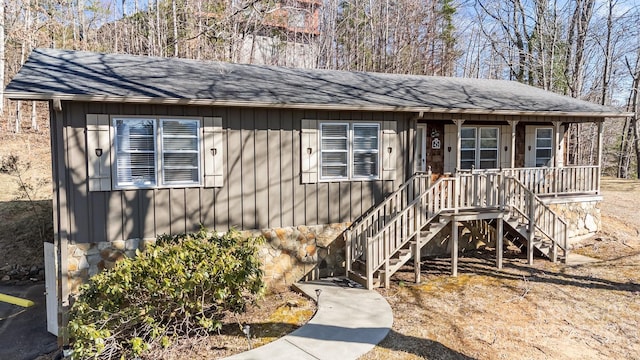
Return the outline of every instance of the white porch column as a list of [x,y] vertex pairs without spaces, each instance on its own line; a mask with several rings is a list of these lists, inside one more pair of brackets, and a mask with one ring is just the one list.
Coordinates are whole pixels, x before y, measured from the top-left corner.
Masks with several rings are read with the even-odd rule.
[[517,120],[508,120],[508,122],[511,127],[511,142],[510,146],[511,150],[510,155],[510,168],[515,168],[516,145],[516,127],[519,121]]
[[560,162],[558,159],[559,156],[563,156],[565,155],[560,153],[561,148],[560,137],[560,131],[562,122],[560,121],[555,121],[553,122],[554,128],[554,146],[553,167],[555,168],[559,166]]
[[461,167],[460,151],[461,145],[461,127],[465,120],[463,119],[452,119],[457,128],[456,145],[456,163],[455,172],[459,171]]
[[598,167],[596,185],[597,194],[600,194],[601,176],[602,167],[603,147],[603,127],[604,121],[600,121],[598,124],[598,152],[597,163]]

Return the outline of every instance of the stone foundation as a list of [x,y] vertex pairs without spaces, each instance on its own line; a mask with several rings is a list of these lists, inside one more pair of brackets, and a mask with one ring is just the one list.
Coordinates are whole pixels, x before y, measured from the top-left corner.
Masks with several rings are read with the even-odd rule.
[[601,226],[601,221],[600,200],[593,200],[591,201],[584,201],[580,202],[576,201],[570,202],[566,202],[556,201],[549,203],[549,207],[561,217],[569,223],[568,239],[580,236],[594,233],[600,230]]
[[[259,251],[263,266],[264,280],[268,287],[273,288],[288,286],[295,282],[303,279],[308,280],[337,275],[344,275],[345,263],[344,257],[345,245],[342,233],[351,223],[339,223],[335,224],[291,227],[248,231],[241,232],[246,237],[263,236],[266,240]],[[74,294],[78,292],[78,288],[92,276],[103,270],[112,268],[117,261],[125,257],[134,257],[136,250],[143,250],[149,243],[154,243],[155,239],[130,239],[125,241],[121,240],[116,241],[85,244],[72,244],[68,245],[67,269],[69,294]]]

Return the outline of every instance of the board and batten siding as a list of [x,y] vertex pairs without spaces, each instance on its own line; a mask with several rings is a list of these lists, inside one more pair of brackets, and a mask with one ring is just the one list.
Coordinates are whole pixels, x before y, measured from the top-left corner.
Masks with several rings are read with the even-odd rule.
[[[64,188],[60,193],[56,214],[58,234],[66,234],[71,243],[99,242],[132,239],[150,239],[162,234],[173,234],[198,230],[201,223],[208,228],[223,231],[232,227],[248,230],[292,226],[336,223],[353,221],[405,180],[411,169],[412,145],[410,139],[412,123],[407,114],[397,113],[349,112],[248,108],[231,108],[196,106],[173,106],[146,104],[75,103],[63,102],[62,114],[53,121],[63,121],[53,152],[63,163],[54,180]],[[86,114],[215,117],[222,117],[224,153],[223,187],[202,187],[99,191],[88,191],[88,171],[86,157]],[[302,119],[366,121],[397,121],[396,181],[361,181],[321,182],[306,184],[301,183],[300,134]]]

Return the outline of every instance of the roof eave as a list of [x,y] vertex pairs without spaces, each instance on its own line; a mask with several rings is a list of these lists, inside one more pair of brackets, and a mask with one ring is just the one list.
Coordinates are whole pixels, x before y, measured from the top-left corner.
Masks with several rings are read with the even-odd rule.
[[89,102],[111,102],[147,104],[180,105],[223,106],[277,108],[348,111],[375,111],[384,112],[388,111],[399,112],[424,113],[434,112],[438,113],[461,114],[519,116],[547,116],[580,117],[618,118],[633,116],[632,112],[579,112],[557,111],[528,111],[499,109],[495,110],[487,109],[459,109],[427,107],[376,105],[323,104],[305,103],[272,103],[251,101],[204,99],[170,98],[158,98],[134,96],[90,95],[50,94],[45,93],[13,92],[9,91],[4,93],[8,99],[18,100],[47,101],[51,100]]

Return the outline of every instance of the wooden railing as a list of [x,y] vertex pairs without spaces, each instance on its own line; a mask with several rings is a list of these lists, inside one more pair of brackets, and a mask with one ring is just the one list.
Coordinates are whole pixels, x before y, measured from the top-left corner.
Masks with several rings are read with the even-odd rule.
[[457,208],[463,209],[480,208],[488,208],[499,207],[502,203],[502,192],[500,188],[502,174],[498,172],[474,172],[472,173],[459,173],[457,177],[460,189],[458,199]]
[[[455,186],[456,178],[441,178],[428,189],[422,193],[402,210],[395,215],[381,230],[369,238],[366,244],[366,277],[371,283],[373,273],[384,266],[388,272],[390,256],[406,245],[424,226],[435,218],[442,210],[454,208],[456,199]],[[369,288],[373,284],[368,284]]]
[[467,209],[506,208],[523,224],[529,224],[529,250],[535,235],[540,234],[553,243],[552,255],[555,261],[558,246],[566,252],[568,224],[554,212],[531,190],[516,177],[499,172],[473,172],[459,173],[452,177],[442,178],[430,186],[430,174],[416,174],[382,202],[356,222],[345,232],[346,250],[346,271],[351,271],[353,261],[359,259],[365,260],[368,289],[373,286],[373,273],[382,268],[388,273],[391,257],[417,235],[423,228],[445,210],[461,211]]
[[380,232],[385,226],[391,218],[395,216],[418,196],[427,190],[431,184],[431,171],[417,173],[404,183],[395,191],[389,195],[379,204],[374,207],[351,225],[344,233],[346,248],[346,267],[347,271],[351,270],[352,261],[357,259],[366,253],[366,243],[368,238]]
[[475,169],[470,172],[474,174],[481,173],[502,173],[506,175],[515,177],[528,189],[532,191],[537,195],[555,195],[553,196],[572,194],[599,194],[600,188],[600,167],[596,165],[592,166],[541,167],[525,168],[491,169]]
[[[503,186],[505,194],[505,204],[511,211],[511,215],[518,218],[520,224],[528,224],[528,238],[530,246],[536,234],[540,234],[552,242],[552,259],[554,262],[557,255],[557,247],[559,247],[564,251],[566,257],[568,236],[568,223],[546,205],[539,197],[517,178],[512,176],[505,176]],[[529,252],[530,256],[532,256],[532,252]]]

